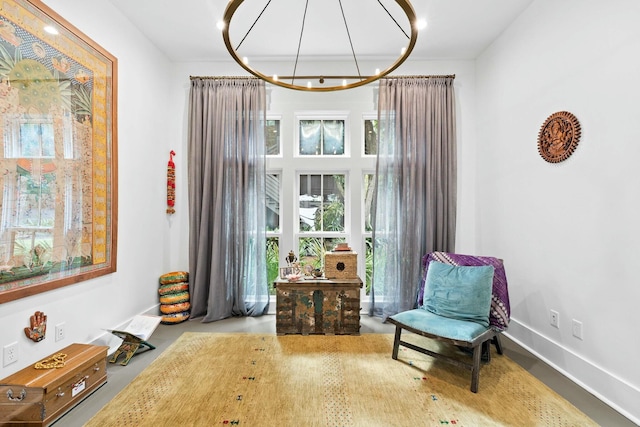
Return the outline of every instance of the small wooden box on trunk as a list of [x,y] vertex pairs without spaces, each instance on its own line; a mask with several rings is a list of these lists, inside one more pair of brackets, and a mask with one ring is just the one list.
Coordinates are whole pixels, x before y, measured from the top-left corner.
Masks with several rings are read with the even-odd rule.
[[357,253],[350,251],[336,251],[334,252],[327,252],[325,255],[325,266],[324,271],[326,279],[354,279],[358,278],[357,269]]
[[106,382],[107,378],[106,368],[107,346],[99,346],[84,344],[72,344],[58,352],[66,355],[64,366],[60,368],[46,369],[35,369],[35,364],[27,367],[5,378],[0,381],[0,426],[33,426],[44,427],[52,423],[74,406]]

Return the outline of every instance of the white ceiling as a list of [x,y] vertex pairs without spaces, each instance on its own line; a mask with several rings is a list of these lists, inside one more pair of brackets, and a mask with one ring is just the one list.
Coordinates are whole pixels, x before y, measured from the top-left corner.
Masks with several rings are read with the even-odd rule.
[[[482,53],[534,0],[411,0],[416,16],[427,21],[427,29],[420,32],[411,59],[473,59]],[[178,2],[171,0],[109,0],[172,61],[206,61],[231,59],[220,32],[215,25],[224,15],[227,0],[182,0]],[[305,0],[272,0],[270,5],[251,32],[252,37],[257,34],[256,52],[251,53],[271,60],[282,54],[280,50],[289,42],[293,43],[289,50],[296,51],[305,4]],[[309,54],[321,58],[346,54],[338,50],[332,51],[331,46],[349,47],[347,36],[337,0],[309,0],[304,43]],[[399,31],[394,25],[386,26],[391,21],[386,19],[384,29],[378,20],[378,15],[382,9],[377,0],[341,0],[349,29],[357,55],[371,55],[382,51],[391,34]],[[247,30],[233,29],[250,25],[269,0],[245,0],[234,15],[230,31],[232,43],[236,43]],[[392,13],[401,25],[407,20],[397,7],[395,0],[380,0]],[[329,32],[320,36],[318,44],[308,44],[312,33],[328,27]],[[294,36],[284,33],[280,35],[284,39],[275,39],[283,28],[291,24],[295,27]],[[373,24],[365,37],[358,37],[356,29]],[[314,19],[321,24],[313,24]],[[249,45],[249,36],[245,45]]]

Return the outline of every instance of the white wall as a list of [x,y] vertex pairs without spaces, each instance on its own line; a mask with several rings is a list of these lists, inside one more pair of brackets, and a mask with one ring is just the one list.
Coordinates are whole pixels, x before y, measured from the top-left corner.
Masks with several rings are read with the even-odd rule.
[[[637,362],[640,351],[637,316],[640,288],[637,273],[637,257],[640,253],[640,223],[637,219],[640,206],[640,178],[638,171],[640,133],[638,100],[640,96],[640,3],[636,0],[536,0],[477,61],[477,158],[477,250],[504,258],[510,286],[512,323],[508,334],[636,422],[640,422],[640,366]],[[543,122],[552,113],[565,110],[574,113],[580,121],[583,136],[573,156],[558,165],[545,162],[537,152],[537,135]],[[572,318],[583,322],[584,340],[572,337]],[[549,312],[552,308],[560,313],[559,329],[549,326]]]
[[[106,0],[92,0],[90,6],[83,0],[47,0],[48,5],[100,45],[118,58],[118,194],[119,198],[117,272],[109,275],[0,305],[0,347],[13,342],[19,342],[19,361],[0,369],[0,377],[4,377],[74,342],[91,342],[103,333],[102,328],[112,328],[120,326],[134,315],[154,307],[158,300],[157,291],[158,277],[170,269],[187,268],[171,261],[167,231],[173,226],[166,214],[166,168],[169,151],[178,140],[170,135],[168,125],[170,98],[166,90],[169,79],[167,60]],[[29,318],[36,310],[43,311],[48,317],[48,331],[46,339],[38,343],[28,340],[22,330],[29,325]],[[66,322],[66,339],[56,343],[53,336],[54,324]]]

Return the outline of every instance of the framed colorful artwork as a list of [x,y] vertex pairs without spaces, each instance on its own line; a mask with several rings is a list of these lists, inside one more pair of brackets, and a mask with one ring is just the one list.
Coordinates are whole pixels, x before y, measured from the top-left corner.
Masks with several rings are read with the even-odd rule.
[[117,161],[116,128],[117,59],[44,4],[37,0],[0,0],[0,303],[14,300],[100,276],[116,271],[117,213]]

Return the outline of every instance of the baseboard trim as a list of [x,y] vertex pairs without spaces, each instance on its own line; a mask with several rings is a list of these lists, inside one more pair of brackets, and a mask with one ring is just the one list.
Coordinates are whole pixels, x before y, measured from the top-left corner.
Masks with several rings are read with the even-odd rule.
[[629,383],[625,380],[587,360],[573,351],[530,328],[512,317],[506,336],[563,375],[590,393],[636,424],[640,425],[640,409],[637,404],[640,400],[640,389]]

